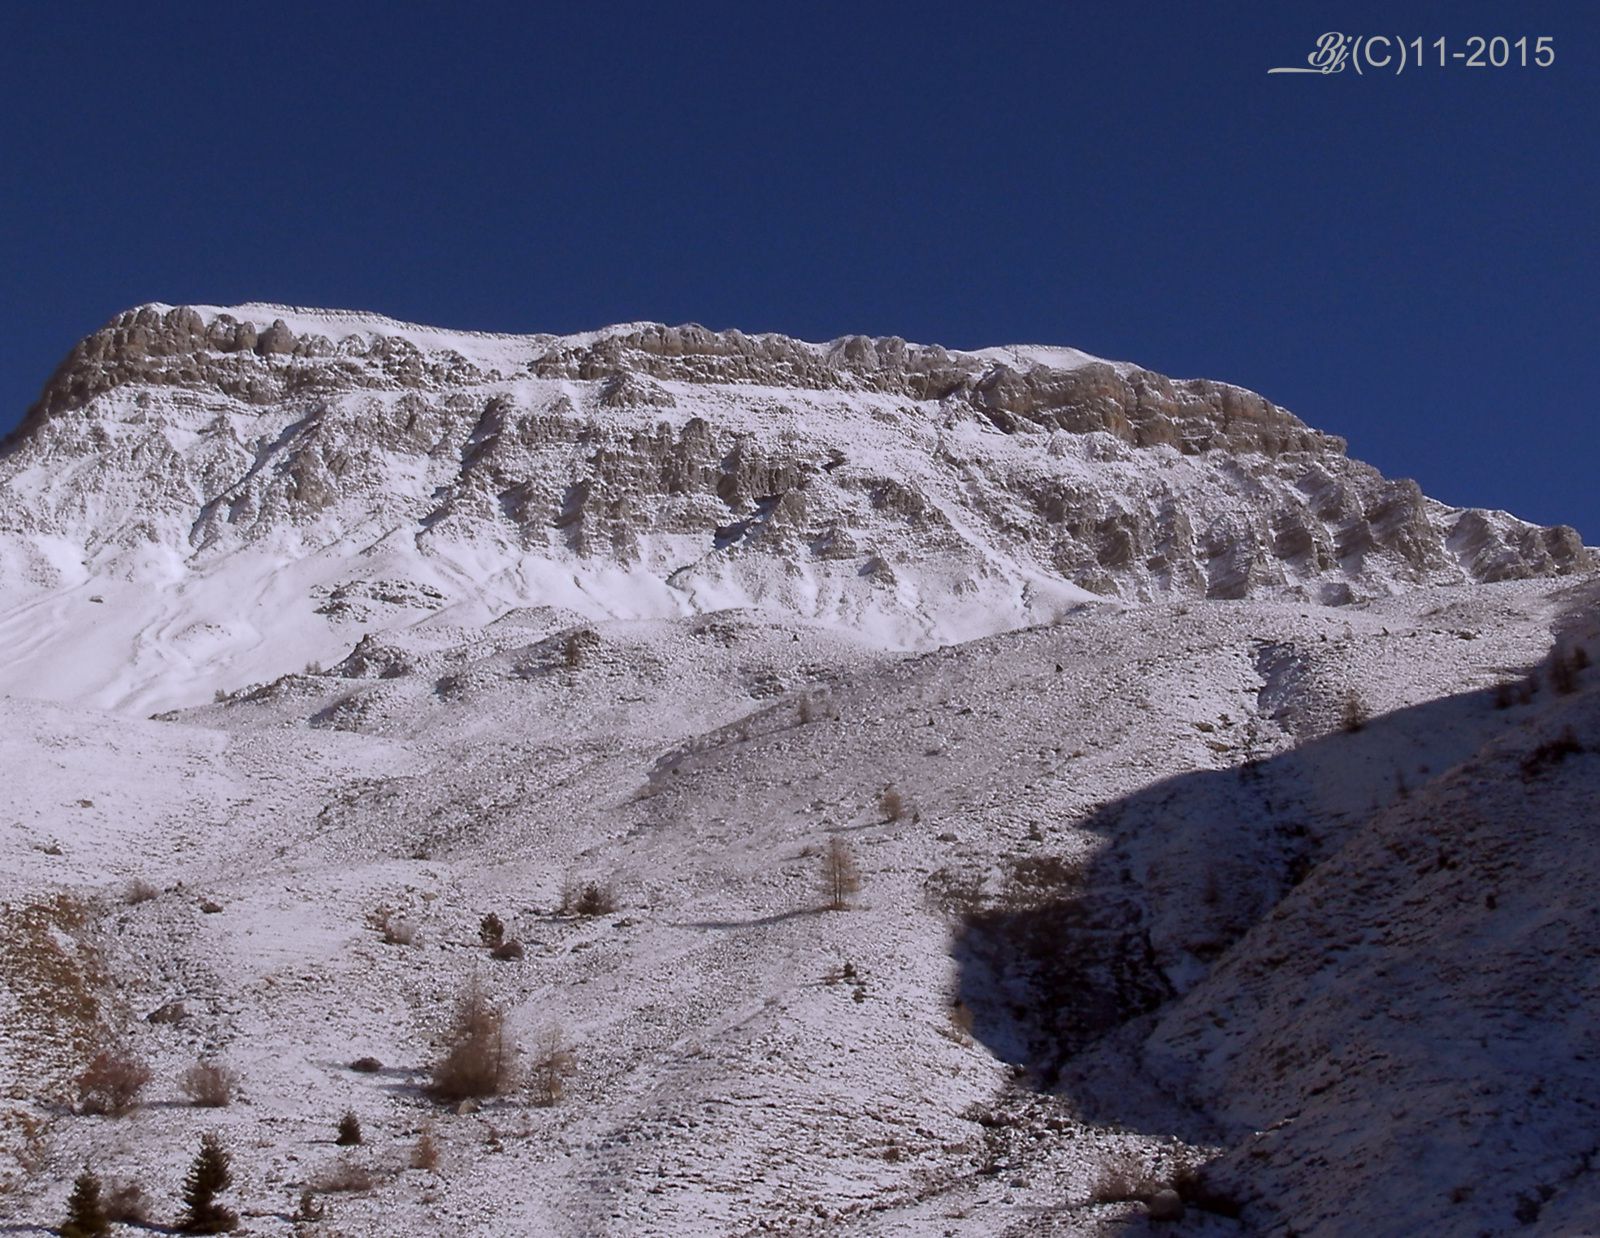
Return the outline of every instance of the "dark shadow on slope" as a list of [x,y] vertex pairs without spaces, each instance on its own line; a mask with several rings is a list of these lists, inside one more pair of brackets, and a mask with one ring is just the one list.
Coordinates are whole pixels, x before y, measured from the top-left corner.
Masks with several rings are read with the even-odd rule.
[[815,907],[807,907],[745,920],[710,920],[687,922],[669,922],[671,927],[681,928],[726,930],[774,925],[792,920],[826,913],[828,909]]
[[971,1020],[971,1034],[1037,1089],[1069,1093],[1089,1119],[1138,1127],[1146,1108],[1119,1104],[1118,1089],[1077,1089],[1068,1068],[1076,1056],[1157,1011],[1202,980],[1214,964],[1372,813],[1474,754],[1536,712],[1552,690],[1546,685],[1530,705],[1505,704],[1506,694],[1486,689],[1440,698],[1318,737],[1271,757],[1169,778],[1097,810],[1083,825],[1107,838],[1106,846],[1080,867],[1043,855],[1016,862],[998,896],[980,897],[973,890],[954,900],[959,909],[952,950],[958,969],[958,998]]

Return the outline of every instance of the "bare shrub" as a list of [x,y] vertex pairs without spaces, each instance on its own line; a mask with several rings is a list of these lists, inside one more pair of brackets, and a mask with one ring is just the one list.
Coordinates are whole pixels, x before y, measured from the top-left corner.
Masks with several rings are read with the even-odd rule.
[[797,721],[802,724],[807,724],[811,722],[815,715],[813,702],[809,696],[803,694],[797,699],[796,710]]
[[1560,695],[1569,695],[1577,690],[1579,673],[1588,663],[1587,653],[1580,647],[1570,651],[1558,645],[1551,653],[1549,661],[1549,678],[1553,691]]
[[417,935],[415,926],[409,921],[403,918],[392,908],[384,904],[369,912],[366,919],[368,925],[379,932],[381,940],[386,944],[408,946],[415,944]]
[[374,1179],[370,1170],[354,1160],[343,1157],[324,1168],[311,1180],[311,1190],[322,1194],[370,1192],[374,1185]]
[[1494,686],[1492,698],[1494,709],[1503,710],[1511,708],[1516,701],[1516,686],[1508,681],[1500,681]]
[[518,961],[525,957],[525,950],[519,940],[513,939],[501,942],[492,948],[489,956],[498,961]]
[[1364,728],[1370,719],[1370,708],[1360,692],[1352,688],[1346,694],[1341,710],[1340,722],[1342,729],[1348,733],[1358,732]]
[[417,939],[417,933],[414,924],[406,920],[394,920],[387,925],[383,931],[382,938],[385,944],[405,946],[411,946],[415,944]]
[[101,1114],[120,1116],[134,1108],[140,1094],[153,1077],[148,1065],[130,1052],[119,1047],[108,1047],[100,1050],[76,1080],[78,1112],[85,1114]]
[[135,1226],[145,1226],[148,1222],[150,1207],[148,1198],[142,1186],[136,1181],[119,1181],[110,1183],[105,1195],[105,1212],[108,1220]]
[[201,1107],[224,1107],[230,1104],[237,1089],[237,1078],[231,1070],[221,1063],[202,1059],[191,1065],[185,1072],[180,1081],[180,1089],[192,1104]]
[[617,896],[614,885],[609,882],[583,881],[572,879],[564,886],[559,910],[562,914],[585,917],[613,914],[618,908]]
[[877,804],[884,820],[890,822],[898,822],[905,813],[905,803],[901,792],[893,786],[888,786],[879,794]]
[[583,628],[570,633],[563,642],[562,654],[563,665],[568,669],[578,669],[583,665],[589,653],[600,646],[600,638],[599,633],[591,629]]
[[358,1073],[377,1073],[383,1069],[382,1061],[372,1056],[363,1056],[352,1061],[349,1065],[349,1069]]
[[1549,768],[1562,762],[1567,756],[1581,754],[1584,750],[1571,727],[1567,727],[1554,739],[1543,741],[1524,757],[1520,764],[1521,775],[1524,782],[1532,781],[1540,776]]
[[149,881],[141,878],[136,878],[129,881],[124,889],[123,901],[126,905],[133,906],[158,898],[160,892],[159,888]]
[[[996,903],[999,910],[1015,913],[1045,906],[1081,895],[1085,877],[1085,862],[1083,857],[1071,857],[1049,854],[1035,854],[1021,857],[1011,862]],[[1208,869],[1207,880],[1208,886],[1216,874]]]
[[505,1026],[505,1014],[483,991],[475,979],[459,995],[450,1023],[444,1034],[442,1055],[434,1066],[428,1092],[437,1100],[448,1103],[500,1094],[509,1086],[517,1047]]
[[413,1169],[436,1170],[439,1163],[439,1151],[436,1138],[431,1128],[425,1127],[420,1133],[411,1153],[410,1164]]
[[833,910],[844,910],[848,905],[849,897],[860,889],[861,883],[860,871],[849,844],[839,835],[831,835],[823,854],[822,885],[827,908]]
[[1095,1203],[1146,1202],[1165,1185],[1134,1157],[1123,1153],[1103,1166],[1090,1190],[1090,1200]]
[[533,1104],[543,1107],[553,1106],[561,1100],[565,1090],[565,1079],[576,1071],[576,1058],[566,1044],[559,1027],[550,1027],[541,1032],[535,1042],[527,1076],[528,1091]]
[[302,1190],[296,1212],[292,1215],[291,1219],[298,1222],[321,1220],[325,1216],[326,1205],[317,1198],[314,1190],[308,1187]]

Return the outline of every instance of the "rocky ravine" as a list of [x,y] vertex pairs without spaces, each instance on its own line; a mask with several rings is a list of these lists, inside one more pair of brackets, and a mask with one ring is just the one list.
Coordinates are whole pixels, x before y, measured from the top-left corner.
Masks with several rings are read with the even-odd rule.
[[[637,323],[573,337],[455,334],[360,314],[250,305],[227,310],[149,305],[122,314],[74,348],[0,456],[0,635],[27,610],[30,666],[82,656],[37,635],[41,600],[56,627],[71,627],[65,595],[106,596],[119,618],[96,626],[136,670],[71,677],[66,691],[0,670],[0,683],[107,704],[172,705],[288,669],[278,637],[292,618],[319,625],[328,656],[342,656],[359,636],[325,607],[330,591],[433,597],[425,607],[477,622],[520,604],[553,601],[593,617],[667,616],[748,604],[854,625],[893,647],[924,647],[1047,620],[1086,600],[1290,595],[1335,604],[1409,587],[1573,573],[1592,560],[1572,528],[1538,528],[1501,513],[1448,508],[1344,455],[1344,445],[1255,394],[1210,380],[1178,380],[1060,348],[1011,347],[967,353],[857,336],[818,346],[778,336]],[[141,652],[172,618],[117,585],[194,587],[201,576],[230,596],[271,596],[272,626],[208,619],[181,662],[156,665]],[[367,626],[414,622],[416,607],[385,617],[366,614]]]

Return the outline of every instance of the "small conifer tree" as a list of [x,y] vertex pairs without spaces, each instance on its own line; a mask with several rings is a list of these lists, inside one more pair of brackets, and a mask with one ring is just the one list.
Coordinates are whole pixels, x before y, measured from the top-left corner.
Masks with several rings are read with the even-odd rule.
[[112,1232],[102,1200],[100,1179],[86,1166],[76,1179],[67,1203],[68,1218],[59,1231],[63,1238],[103,1238]]
[[217,1202],[216,1197],[232,1185],[231,1158],[220,1137],[213,1131],[202,1136],[201,1146],[185,1180],[183,1197],[186,1208],[180,1227],[183,1232],[206,1234],[230,1232],[237,1226],[238,1218],[234,1212]]

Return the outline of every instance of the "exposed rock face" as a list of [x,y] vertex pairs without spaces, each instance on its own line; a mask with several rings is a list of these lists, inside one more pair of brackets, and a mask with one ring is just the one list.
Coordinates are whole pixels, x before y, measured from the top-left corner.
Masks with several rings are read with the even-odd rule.
[[[618,570],[649,586],[636,614],[752,603],[888,627],[904,643],[957,638],[1042,619],[1091,594],[1137,601],[1168,594],[1238,598],[1279,591],[1336,603],[1414,585],[1571,573],[1592,560],[1571,528],[1540,529],[1499,513],[1450,509],[1344,455],[1344,445],[1258,395],[1217,382],[1173,379],[1059,349],[1012,348],[966,353],[856,335],[818,346],[778,336],[643,324],[574,337],[453,334],[350,313],[253,306],[227,310],[147,306],[123,313],[74,347],[0,457],[0,573],[8,586],[62,584],[61,555],[41,550],[40,537],[78,545],[90,572],[136,573],[154,545],[194,567],[248,547],[287,547],[296,557],[341,544],[401,546],[412,556],[490,555],[500,578],[522,577],[495,605],[547,602],[525,563],[556,563],[578,580]],[[616,612],[592,590],[560,603]]]

